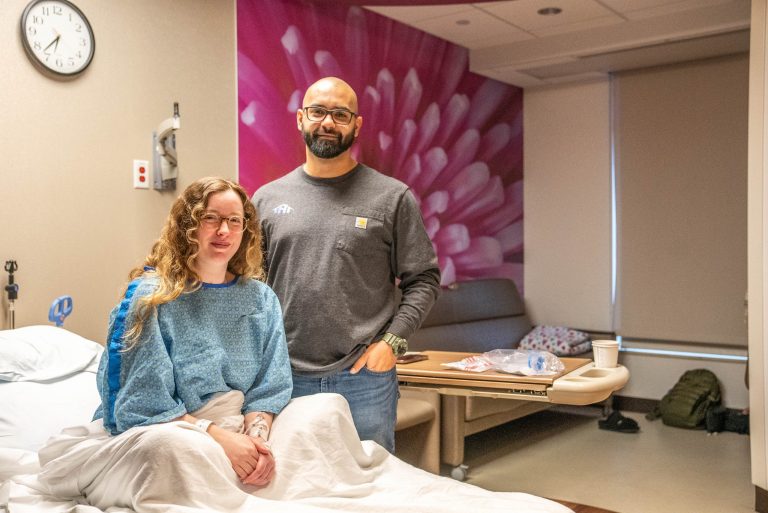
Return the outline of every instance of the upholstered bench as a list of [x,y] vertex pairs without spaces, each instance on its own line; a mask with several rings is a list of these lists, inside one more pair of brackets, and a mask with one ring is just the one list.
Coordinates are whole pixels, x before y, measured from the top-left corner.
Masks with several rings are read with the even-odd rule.
[[407,462],[426,471],[438,474],[440,469],[440,417],[441,403],[438,392],[426,391],[401,390],[401,396],[398,402],[395,439],[397,456]]

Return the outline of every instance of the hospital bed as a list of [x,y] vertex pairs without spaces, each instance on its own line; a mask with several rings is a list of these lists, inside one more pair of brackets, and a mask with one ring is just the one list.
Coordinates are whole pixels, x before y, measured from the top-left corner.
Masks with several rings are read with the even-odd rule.
[[[182,509],[186,513],[199,513],[216,510],[223,513],[364,511],[371,512],[465,513],[471,510],[489,512],[564,513],[571,510],[557,503],[524,493],[492,492],[418,469],[389,454],[374,442],[358,440],[339,431],[335,452],[331,455],[312,446],[314,426],[305,419],[300,399],[292,401],[276,419],[273,429],[273,447],[277,464],[277,475],[270,485],[245,496],[243,504],[236,509],[224,510],[199,504]],[[0,331],[0,509],[15,513],[79,512],[100,513],[100,509],[84,505],[84,498],[49,496],[38,478],[39,465],[37,453],[48,439],[66,427],[88,424],[99,401],[95,383],[95,375],[103,346],[64,329],[51,326],[32,326],[13,330]],[[182,511],[169,500],[167,504],[137,502],[133,510],[110,508],[105,513]],[[313,475],[302,469],[317,467],[308,463],[329,459],[340,462],[330,475]],[[340,413],[349,416],[348,407]],[[325,486],[332,477],[335,484]]]

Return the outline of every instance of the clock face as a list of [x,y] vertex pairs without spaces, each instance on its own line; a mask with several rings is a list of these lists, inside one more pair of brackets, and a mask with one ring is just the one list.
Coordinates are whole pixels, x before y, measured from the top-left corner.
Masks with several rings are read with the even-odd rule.
[[24,47],[33,62],[58,75],[67,76],[77,75],[85,70],[92,60],[95,50],[95,42],[92,29],[86,17],[75,5],[65,0],[33,0],[24,10],[21,20],[21,36]]

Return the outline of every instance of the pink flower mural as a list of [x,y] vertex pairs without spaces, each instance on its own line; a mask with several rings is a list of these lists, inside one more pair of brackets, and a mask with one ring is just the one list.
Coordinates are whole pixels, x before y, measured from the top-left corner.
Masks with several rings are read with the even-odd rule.
[[438,254],[444,286],[459,280],[501,276],[514,280],[522,291],[523,282],[522,90],[468,72],[468,50],[364,9],[330,1],[272,0],[238,0],[238,54],[240,183],[250,192],[297,167],[304,160],[304,143],[296,128],[295,115],[307,86],[325,76],[340,76],[358,92],[363,129],[353,149],[356,159],[409,185],[419,202],[428,231]]

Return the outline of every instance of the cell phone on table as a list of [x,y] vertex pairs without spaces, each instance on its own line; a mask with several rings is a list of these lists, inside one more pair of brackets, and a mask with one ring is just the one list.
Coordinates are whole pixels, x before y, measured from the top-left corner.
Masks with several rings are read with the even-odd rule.
[[426,360],[428,359],[428,355],[419,353],[409,353],[404,355],[397,358],[397,364],[406,364]]

